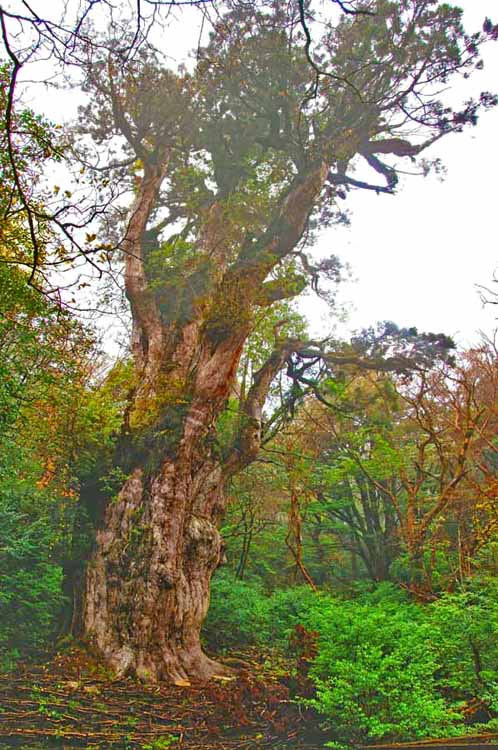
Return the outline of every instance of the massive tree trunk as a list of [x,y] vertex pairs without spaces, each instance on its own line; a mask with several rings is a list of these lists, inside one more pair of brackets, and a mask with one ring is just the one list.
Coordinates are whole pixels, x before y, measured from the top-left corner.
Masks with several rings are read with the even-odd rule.
[[[195,347],[187,353],[197,360],[195,375],[185,380],[178,399],[178,384],[175,377],[174,400],[166,398],[158,411],[162,419],[145,428],[132,430],[126,437],[134,466],[115,500],[108,503],[103,524],[97,535],[95,552],[87,571],[84,623],[87,637],[109,664],[120,674],[131,673],[148,680],[167,679],[176,682],[192,678],[205,680],[224,669],[203,654],[200,643],[200,629],[208,608],[210,578],[222,557],[222,545],[217,526],[224,508],[224,486],[227,474],[216,448],[214,421],[223,407],[238,359],[240,347],[232,339],[231,346],[209,349]],[[140,408],[144,407],[144,382],[135,392]],[[160,382],[168,395],[168,380]]]
[[184,315],[166,321],[148,279],[144,259],[144,239],[167,165],[167,153],[159,164],[147,165],[122,244],[126,260],[126,289],[132,311],[135,372],[123,438],[128,455],[128,477],[116,498],[108,503],[87,573],[83,619],[86,638],[119,674],[134,674],[146,680],[167,679],[177,683],[192,679],[205,680],[225,669],[201,652],[200,629],[208,608],[210,579],[222,556],[222,543],[217,526],[224,509],[224,486],[228,478],[255,458],[260,445],[262,409],[272,380],[296,344],[281,341],[255,377],[242,406],[245,413],[235,445],[222,456],[216,438],[216,418],[222,413],[233,385],[244,344],[251,330],[253,306],[269,304],[280,294],[273,282],[266,301],[265,280],[271,268],[295,246],[305,227],[309,213],[328,171],[323,163],[310,170],[307,179],[297,178],[279,213],[256,248],[249,239],[251,254],[244,257],[244,247],[235,262],[225,239],[226,222],[216,201],[207,209],[198,239],[198,258],[209,259],[200,295],[192,295]]
[[[224,407],[236,370],[244,337],[242,328],[221,343],[211,342],[209,335],[201,336],[199,322],[190,322],[175,338],[176,345],[165,360],[166,344],[150,346],[138,319],[134,317],[142,347],[137,360],[139,379],[133,391],[126,434],[122,437],[131,465],[129,476],[115,500],[109,502],[102,527],[97,534],[95,554],[88,567],[86,586],[84,625],[87,638],[119,674],[131,673],[148,680],[167,679],[177,683],[191,679],[204,680],[223,672],[223,667],[203,654],[200,642],[200,629],[208,608],[210,578],[222,557],[222,545],[217,526],[224,508],[224,485],[229,472],[223,464],[216,441],[215,420]],[[166,341],[168,331],[162,328],[154,341]]]
[[176,461],[166,461],[155,475],[149,477],[138,467],[128,479],[116,501],[108,506],[104,527],[98,532],[96,553],[88,570],[85,622],[87,632],[106,661],[120,674],[132,672],[144,680],[168,679],[177,682],[191,678],[208,679],[224,669],[203,654],[199,640],[200,629],[208,608],[210,578],[222,555],[221,539],[215,523],[223,506],[222,476],[219,465],[208,460],[190,463],[180,456]]

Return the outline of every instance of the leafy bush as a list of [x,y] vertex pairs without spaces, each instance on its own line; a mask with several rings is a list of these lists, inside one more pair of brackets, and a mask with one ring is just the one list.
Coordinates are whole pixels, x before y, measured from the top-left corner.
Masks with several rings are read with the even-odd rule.
[[216,649],[223,649],[231,647],[253,645],[264,639],[269,627],[268,597],[264,595],[261,586],[236,579],[229,571],[221,570],[213,577],[211,589],[211,605],[204,626],[203,634],[209,646]]
[[443,732],[449,735],[460,716],[451,703],[446,702],[438,690],[437,675],[441,666],[438,652],[433,643],[433,628],[417,605],[388,602],[376,604],[336,600],[330,597],[320,597],[303,619],[305,628],[319,632],[318,653],[311,667],[310,676],[316,686],[316,697],[310,702],[322,714],[340,741],[358,741],[388,737],[395,739],[409,739],[428,736]]
[[2,459],[0,463],[0,667],[10,668],[18,657],[37,653],[45,648],[54,632],[57,619],[63,602],[62,587],[62,569],[54,558],[54,549],[58,543],[60,534],[60,520],[53,513],[56,504],[46,488],[36,488],[36,466],[23,454],[19,446],[5,441],[2,447]]
[[438,684],[445,694],[463,702],[477,699],[484,702],[492,712],[498,712],[498,583],[495,579],[484,585],[474,584],[469,590],[454,594],[447,594],[427,608],[427,616],[432,628],[432,640],[440,655],[441,667],[438,674]]
[[236,646],[241,647],[259,644],[263,646],[276,645],[283,651],[288,649],[289,639],[295,626],[301,622],[315,595],[309,588],[303,586],[276,591],[272,596],[266,594],[258,581],[241,581],[236,579],[230,571],[220,570],[213,578],[211,589],[211,602],[209,612],[204,625],[204,637],[210,647],[217,649],[224,649]]
[[307,613],[316,605],[317,599],[322,600],[322,596],[317,595],[306,585],[292,588],[277,590],[269,597],[267,606],[268,610],[269,631],[266,636],[270,643],[274,643],[287,651],[296,626],[306,619]]

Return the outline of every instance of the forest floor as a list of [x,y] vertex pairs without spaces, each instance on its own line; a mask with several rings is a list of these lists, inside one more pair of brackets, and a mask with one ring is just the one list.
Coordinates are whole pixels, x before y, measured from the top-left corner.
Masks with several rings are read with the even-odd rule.
[[[149,686],[127,679],[117,680],[81,650],[73,649],[55,657],[43,665],[19,666],[16,671],[0,677],[0,747],[20,747],[26,750],[79,747],[88,750],[107,750],[111,748],[126,750],[254,750],[313,747],[313,742],[309,735],[316,724],[289,696],[289,690],[278,678],[262,666],[257,654],[243,654],[245,668],[239,671],[235,679],[188,687],[165,685]],[[322,746],[327,738],[315,738],[314,747]]]
[[[193,686],[147,685],[128,679],[117,680],[82,650],[73,648],[40,665],[19,665],[14,672],[0,676],[0,749],[36,750],[313,750],[324,747],[329,737],[320,731],[317,717],[304,709],[290,695],[283,671],[266,666],[264,657],[255,650],[226,661],[240,669],[234,679]],[[498,735],[489,733],[450,739],[370,745],[368,750],[471,750],[498,749]]]

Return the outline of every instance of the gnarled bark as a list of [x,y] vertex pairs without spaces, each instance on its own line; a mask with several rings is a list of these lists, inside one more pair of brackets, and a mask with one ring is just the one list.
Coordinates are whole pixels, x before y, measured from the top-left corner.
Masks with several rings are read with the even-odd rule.
[[129,477],[115,502],[109,504],[103,528],[98,532],[96,551],[87,573],[84,620],[87,636],[113,669],[120,674],[132,673],[145,680],[167,679],[176,682],[194,679],[207,679],[226,670],[203,653],[198,635],[209,604],[209,581],[222,555],[221,538],[216,526],[216,520],[223,503],[222,475],[219,465],[208,461],[193,468],[181,460],[165,462],[155,476],[147,477],[139,467]]

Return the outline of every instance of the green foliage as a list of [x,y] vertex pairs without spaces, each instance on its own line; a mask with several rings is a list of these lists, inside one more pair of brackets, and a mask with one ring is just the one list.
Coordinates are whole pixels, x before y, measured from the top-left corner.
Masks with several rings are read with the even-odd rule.
[[313,704],[325,717],[340,740],[347,741],[387,737],[400,740],[465,733],[461,711],[471,698],[482,699],[492,713],[497,711],[496,699],[498,687],[496,637],[497,612],[493,587],[447,596],[432,604],[423,606],[388,599],[384,585],[376,603],[370,596],[356,603],[323,599],[307,612],[303,622],[306,628],[319,632],[319,653],[310,670],[317,692]]
[[[31,266],[33,259],[33,239],[25,215],[25,200],[29,204],[31,211],[36,213],[36,232],[38,263],[42,262],[45,250],[44,246],[50,231],[49,221],[43,202],[43,192],[32,190],[39,182],[48,161],[60,162],[62,158],[62,149],[56,126],[29,108],[19,108],[14,105],[10,115],[9,133],[6,126],[10,84],[11,66],[0,62],[0,179],[2,187],[0,195],[0,214],[2,218],[0,229],[0,257],[4,260]],[[24,200],[20,198],[19,187],[24,195]]]
[[145,265],[150,288],[154,290],[160,288],[162,284],[171,282],[172,276],[179,280],[184,273],[185,267],[195,261],[195,249],[192,244],[184,239],[180,236],[175,236],[162,244],[159,248],[154,249],[147,252]]
[[288,650],[289,639],[295,626],[300,622],[316,596],[309,588],[303,586],[275,591],[272,595],[268,595],[254,577],[250,582],[237,580],[230,571],[222,570],[215,575],[212,582],[210,607],[203,631],[206,640],[210,647],[218,649],[226,649],[237,646],[256,645],[266,646],[270,644],[278,646],[282,651]]
[[128,361],[117,361],[104,377],[86,388],[78,408],[76,429],[77,447],[76,472],[80,481],[84,483],[98,474],[110,495],[115,492],[116,482],[120,479],[118,468],[114,471],[108,464],[114,450],[117,436],[120,431],[133,373],[132,363]]
[[36,487],[40,471],[30,454],[11,441],[4,441],[0,458],[0,659],[4,667],[9,667],[16,658],[22,655],[34,655],[45,649],[54,633],[63,602],[62,587],[62,569],[56,558],[56,550],[64,541],[64,519],[59,512],[64,509],[64,499],[55,497],[52,490]]
[[[40,395],[52,384],[62,378],[71,379],[74,375],[74,362],[68,357],[66,348],[77,333],[81,333],[66,314],[33,289],[27,285],[27,275],[15,266],[0,262],[0,433],[16,420],[21,406],[27,399],[28,391],[30,400]],[[80,339],[81,352],[87,343]],[[3,250],[0,244],[0,257]]]
[[275,345],[275,330],[278,330],[278,335],[282,338],[306,339],[308,335],[307,322],[297,310],[292,302],[286,301],[281,301],[264,310],[256,319],[254,330],[246,342],[245,355],[250,362],[253,369],[257,370],[269,357]]
[[[32,265],[32,241],[18,189],[20,185],[37,215],[37,250],[41,264],[48,232],[42,205],[33,191],[48,158],[60,160],[55,127],[30,110],[13,109],[8,139],[3,116],[0,131],[0,175],[2,180],[0,243],[0,414],[0,661],[3,668],[12,668],[17,658],[37,654],[48,647],[55,633],[64,599],[62,561],[71,543],[71,530],[75,511],[75,494],[71,463],[72,450],[76,443],[70,429],[77,430],[73,410],[78,401],[83,380],[87,374],[85,363],[93,345],[92,338],[65,310],[27,284],[31,272],[23,269]],[[10,70],[6,66],[0,66],[0,108],[4,114],[7,107]],[[34,281],[41,287],[41,278],[34,273]]]
[[194,244],[179,236],[174,236],[164,243],[158,248],[151,250],[147,253],[145,266],[150,288],[155,295],[162,318],[166,324],[174,320],[180,323],[184,323],[191,318],[194,312],[194,301],[198,302],[208,290],[212,266],[208,259],[199,254]]
[[438,690],[437,675],[440,665],[440,656],[432,641],[432,628],[416,605],[383,602],[376,605],[322,598],[306,615],[303,623],[306,629],[319,632],[318,655],[312,665],[310,674],[316,689],[316,697],[310,702],[326,719],[327,724],[340,741],[357,741],[382,738],[405,739],[451,733],[455,721],[460,717],[451,702],[447,703]]
[[264,595],[261,587],[256,584],[249,584],[244,581],[236,580],[233,575],[225,571],[219,571],[213,578],[211,590],[211,603],[208,615],[204,625],[204,637],[211,647],[218,649],[224,649],[236,646],[251,645],[261,642],[262,633],[268,633],[269,623],[268,600]]
[[473,583],[468,590],[453,594],[447,594],[428,608],[428,618],[433,630],[432,640],[439,653],[442,655],[438,681],[448,695],[455,696],[458,700],[465,701],[475,698],[483,701],[494,713],[498,711],[498,583],[495,579],[485,584]]
[[296,625],[302,623],[308,611],[316,604],[317,594],[306,586],[296,586],[291,588],[281,589],[274,592],[268,600],[269,624],[269,640],[276,643],[282,649],[288,652],[290,642]]
[[88,476],[95,467],[94,455],[102,456],[112,443],[112,435],[120,421],[116,414],[123,405],[113,392],[111,377],[107,389],[89,386],[95,351],[92,337],[66,313],[27,284],[27,275],[16,266],[0,263],[0,649],[3,668],[11,667],[17,658],[35,655],[50,647],[60,623],[64,603],[64,576],[75,560],[83,560],[90,546],[92,530],[85,512],[77,503],[77,475]]

